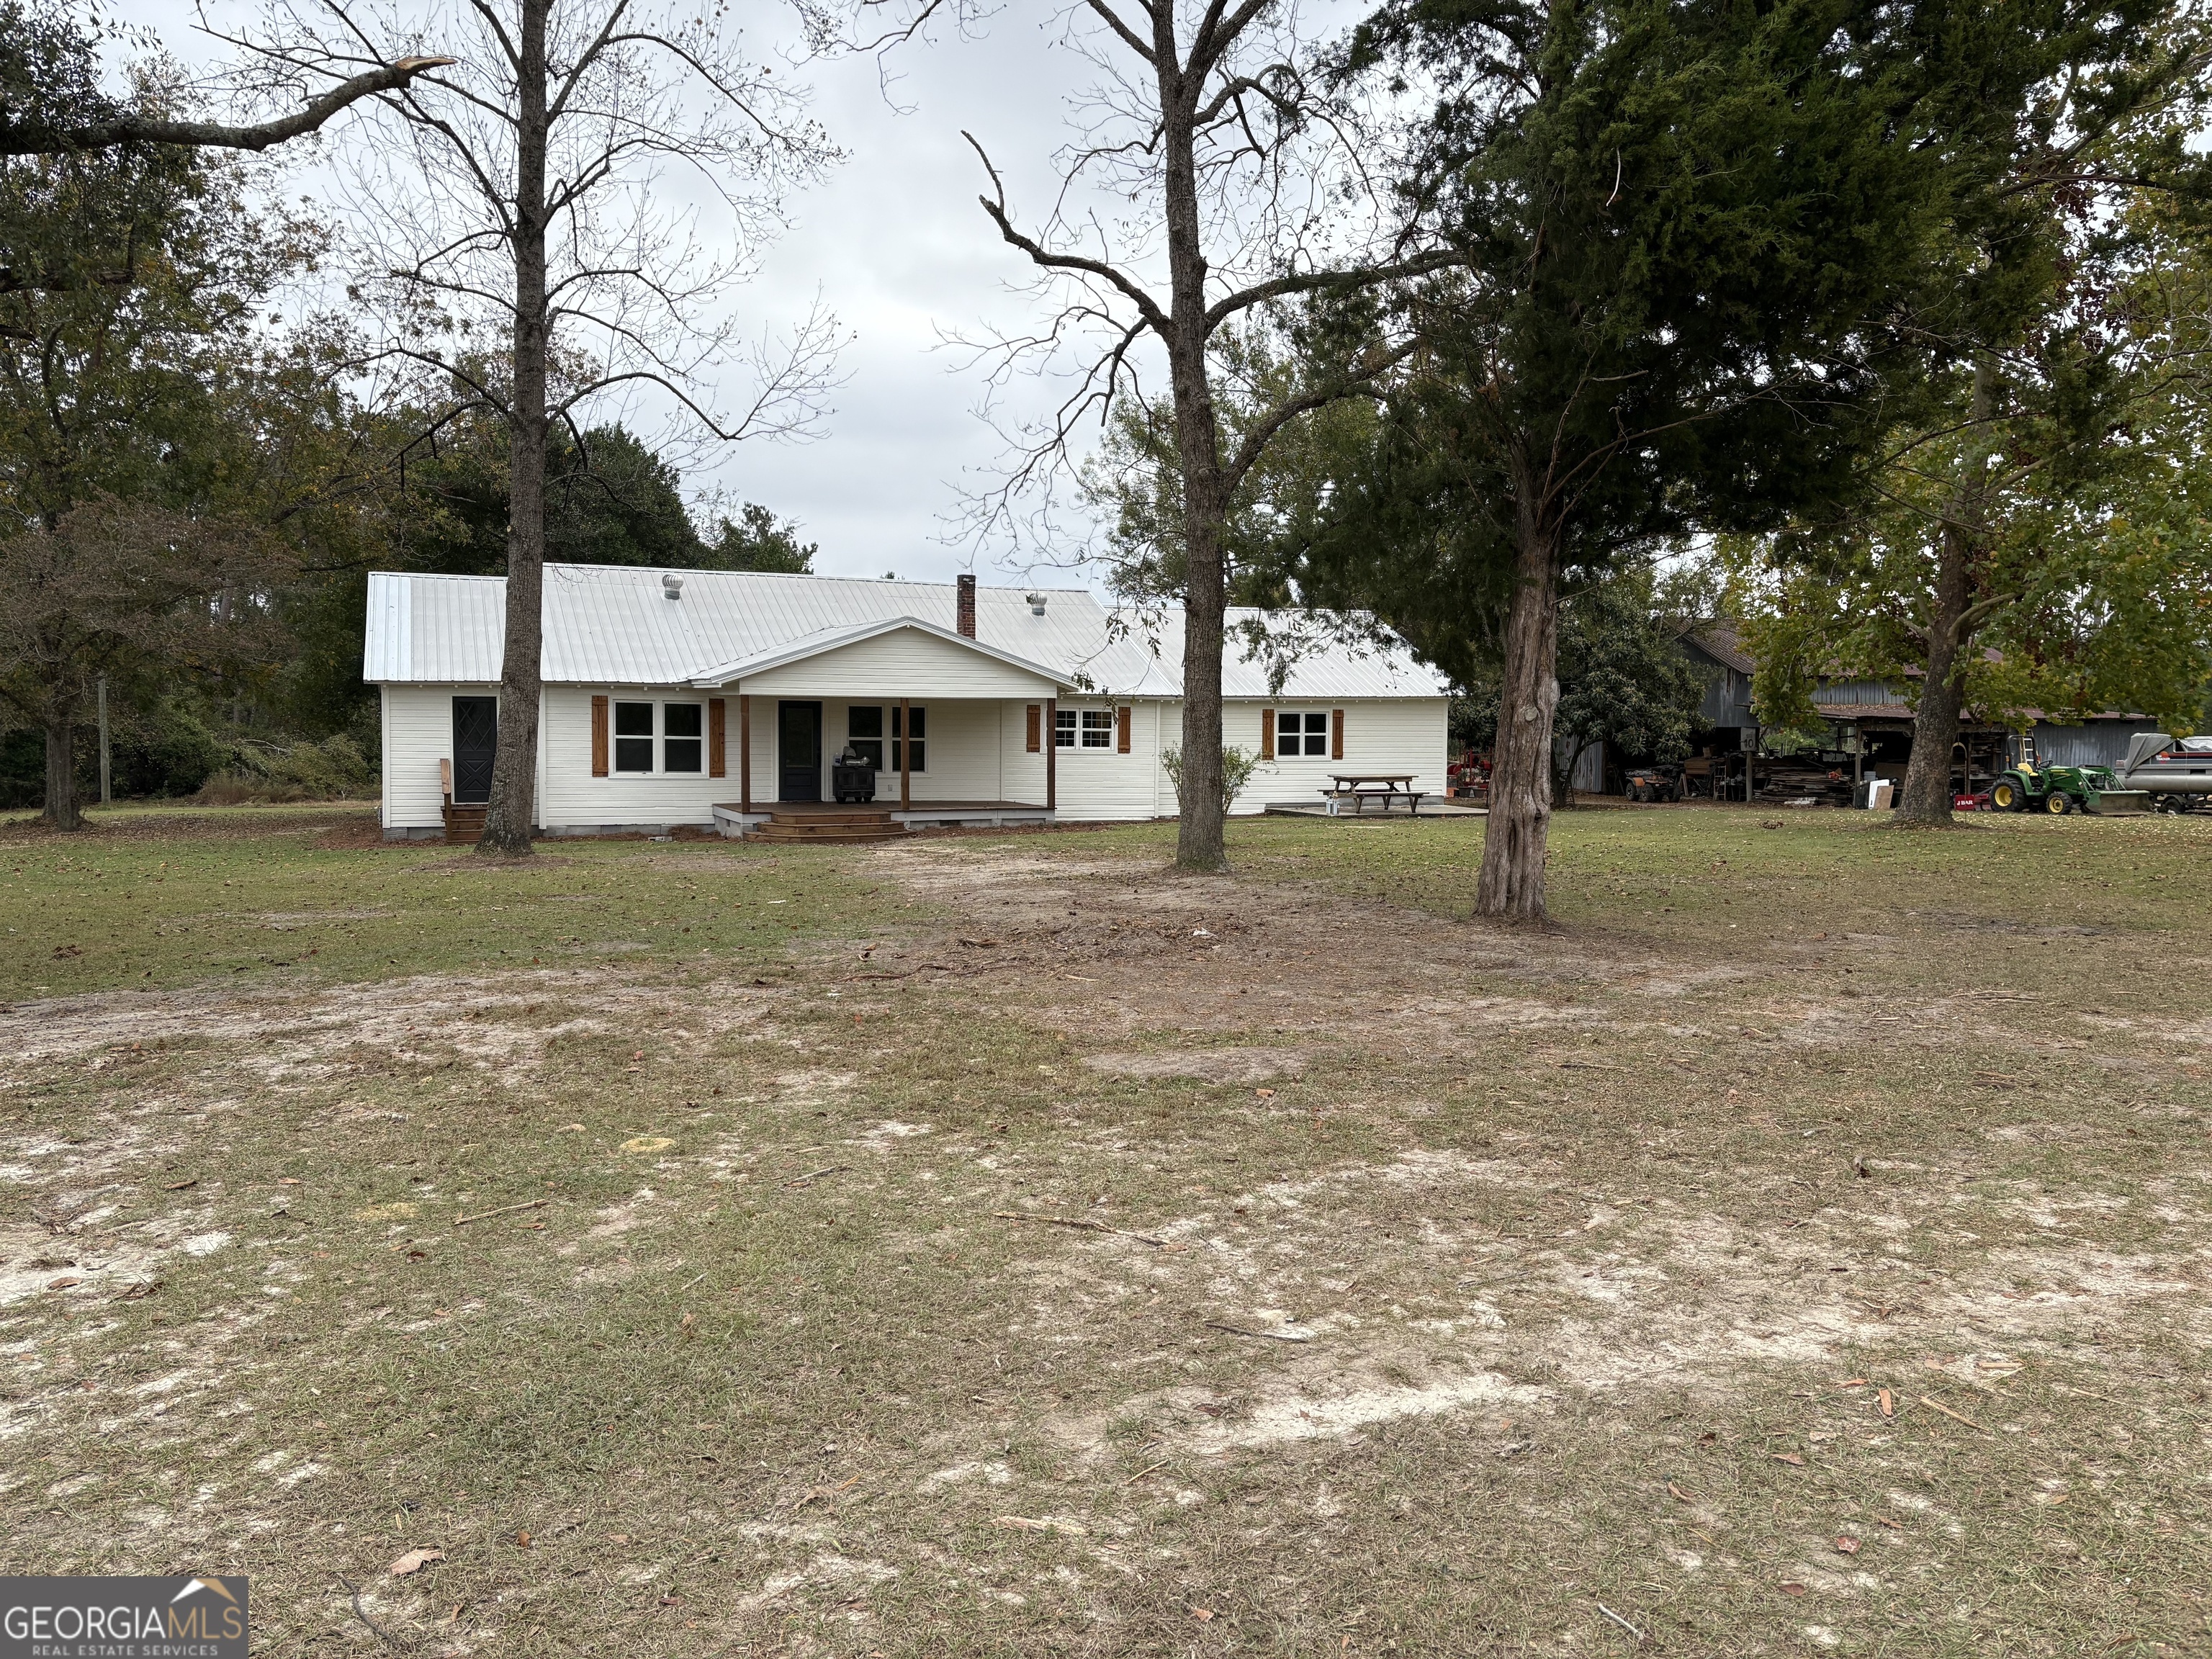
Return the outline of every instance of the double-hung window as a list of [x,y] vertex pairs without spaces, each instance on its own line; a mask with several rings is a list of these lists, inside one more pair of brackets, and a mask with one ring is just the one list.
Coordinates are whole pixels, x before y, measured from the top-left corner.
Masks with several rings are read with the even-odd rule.
[[903,747],[911,747],[910,771],[920,772],[925,769],[927,747],[926,708],[917,706],[908,708],[911,726],[910,734],[902,729],[901,711],[897,706],[851,705],[848,712],[848,744],[862,763],[878,770],[899,771]]
[[704,705],[694,702],[617,702],[613,704],[613,771],[618,774],[650,775],[658,772],[678,775],[696,775],[704,771]]
[[663,731],[663,771],[672,774],[698,774],[703,770],[703,705],[697,703],[668,703],[662,705]]
[[880,706],[853,705],[848,708],[848,746],[861,763],[878,771],[884,769],[885,754],[884,708]]
[[1056,708],[1054,741],[1056,748],[1103,750],[1115,748],[1115,715],[1114,709],[1079,709]]
[[1329,752],[1328,714],[1325,711],[1283,710],[1277,713],[1275,732],[1275,754],[1278,758],[1308,757],[1326,757]]
[[614,736],[614,771],[627,774],[649,774],[653,771],[655,719],[653,704],[648,702],[616,702],[613,710]]

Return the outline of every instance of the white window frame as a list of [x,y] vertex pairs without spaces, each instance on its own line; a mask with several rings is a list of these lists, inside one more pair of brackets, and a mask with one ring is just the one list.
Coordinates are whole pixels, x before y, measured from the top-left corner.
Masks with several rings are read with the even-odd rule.
[[[1109,705],[1103,708],[1060,706],[1054,708],[1054,748],[1072,753],[1109,753],[1118,751],[1118,706]],[[1096,743],[1087,741],[1095,732],[1102,740]]]
[[[660,702],[659,719],[661,729],[656,753],[662,775],[678,777],[706,777],[708,767],[708,715],[705,701],[678,700]],[[696,744],[699,760],[696,767],[677,770],[667,766],[667,748],[672,742]],[[691,708],[696,712],[698,725],[696,735],[672,734],[668,732],[667,711],[678,708]]]
[[[626,697],[610,693],[610,731],[609,777],[635,778],[655,777],[706,778],[710,763],[708,710],[704,700]],[[700,729],[696,738],[678,734],[672,738],[667,730],[666,710],[672,707],[686,707],[698,710]],[[701,763],[695,769],[672,770],[666,766],[666,745],[670,741],[697,743]],[[651,712],[649,732],[624,733],[620,729],[622,710],[642,707]],[[624,767],[621,760],[623,743],[647,744],[652,763],[643,768]]]
[[[883,763],[877,769],[879,776],[897,776],[901,748],[908,741],[900,723],[900,708],[898,703],[878,704],[854,702],[847,704],[848,744],[867,742],[880,744]],[[851,733],[851,714],[854,708],[875,708],[879,711],[881,736],[877,738],[854,738]],[[910,767],[910,775],[926,775],[927,755],[931,742],[927,731],[927,704],[908,703],[909,714],[921,717],[921,734],[911,740],[917,746],[921,763]]]
[[[647,698],[623,698],[618,696],[611,697],[611,739],[610,776],[641,777],[655,775],[659,760],[658,702]],[[624,732],[622,729],[623,710],[642,707],[647,713],[647,729],[642,732]],[[644,743],[648,763],[641,769],[623,764],[623,744]]]
[[[1273,752],[1268,758],[1274,761],[1329,759],[1331,745],[1331,713],[1328,709],[1279,708],[1275,709]],[[1283,747],[1286,734],[1286,721],[1297,720],[1300,724],[1297,738],[1301,746],[1296,752],[1286,752]]]

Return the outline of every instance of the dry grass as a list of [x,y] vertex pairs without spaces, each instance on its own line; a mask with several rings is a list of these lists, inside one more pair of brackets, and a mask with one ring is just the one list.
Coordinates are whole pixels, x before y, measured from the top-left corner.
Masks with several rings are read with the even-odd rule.
[[[2191,1652],[2206,1644],[2206,1063],[2203,823],[2014,819],[1911,836],[1855,815],[1656,810],[1564,817],[1553,874],[1566,927],[1532,936],[1457,921],[1480,843],[1473,824],[1240,823],[1231,880],[1166,874],[1160,830],[933,842],[795,860],[707,847],[566,848],[477,923],[483,958],[421,964],[386,946],[214,984],[149,935],[189,918],[197,950],[220,949],[220,859],[139,921],[106,896],[201,842],[3,848],[46,915],[97,915],[115,935],[107,980],[6,1016],[0,1159],[23,1200],[0,1230],[0,1487],[13,1516],[5,1571],[246,1570],[269,1651],[375,1650],[341,1582],[397,1639],[449,1654],[2038,1654]],[[295,830],[237,842],[272,880],[313,884],[319,911],[410,908],[441,877],[421,848],[324,854]],[[574,880],[665,923],[689,909],[752,919],[695,946],[516,963]],[[142,947],[174,990],[120,991]],[[447,1559],[401,1580],[382,1569],[417,1545]]]

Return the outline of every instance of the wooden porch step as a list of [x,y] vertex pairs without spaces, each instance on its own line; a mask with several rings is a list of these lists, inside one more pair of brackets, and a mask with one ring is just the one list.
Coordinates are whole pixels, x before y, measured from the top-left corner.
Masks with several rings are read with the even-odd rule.
[[888,810],[854,807],[810,809],[802,812],[770,812],[769,823],[751,832],[750,840],[822,845],[856,844],[901,838],[910,833],[907,826],[896,821]]
[[444,839],[447,844],[475,844],[483,835],[488,812],[488,805],[459,805],[447,801],[442,806],[444,823]]

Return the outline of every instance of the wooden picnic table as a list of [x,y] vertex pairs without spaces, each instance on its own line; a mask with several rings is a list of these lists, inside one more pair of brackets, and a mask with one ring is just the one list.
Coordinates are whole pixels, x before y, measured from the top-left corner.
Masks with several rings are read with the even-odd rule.
[[1332,811],[1346,798],[1352,800],[1355,816],[1362,812],[1367,799],[1380,799],[1386,813],[1395,800],[1401,797],[1407,800],[1409,815],[1418,816],[1418,805],[1424,793],[1413,789],[1413,773],[1372,774],[1332,775],[1332,787],[1322,792],[1329,799]]

